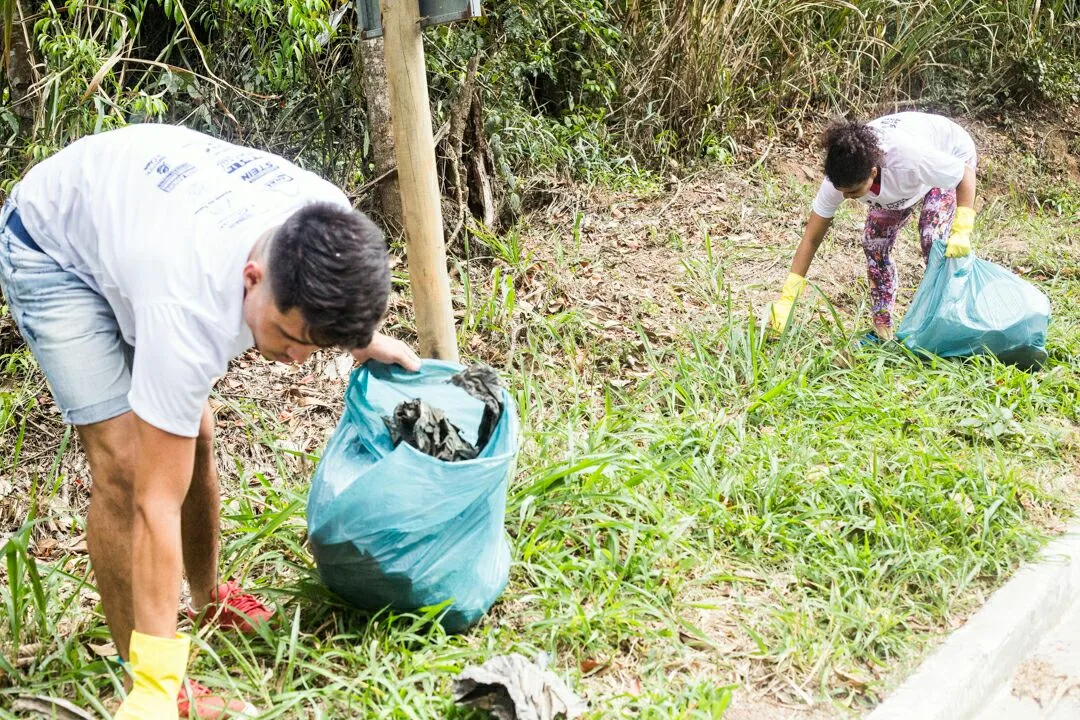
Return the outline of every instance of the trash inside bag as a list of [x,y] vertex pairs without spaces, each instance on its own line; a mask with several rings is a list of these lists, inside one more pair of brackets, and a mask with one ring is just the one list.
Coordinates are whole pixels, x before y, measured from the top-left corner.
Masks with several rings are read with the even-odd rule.
[[395,447],[403,441],[423,453],[444,461],[451,462],[474,459],[478,453],[477,448],[462,437],[460,428],[449,421],[441,410],[432,407],[420,399],[415,399],[398,404],[392,415],[383,419],[391,435],[391,441]]
[[927,270],[908,311],[897,332],[897,338],[913,351],[929,353],[944,357],[958,357],[990,353],[1003,362],[1029,368],[1041,366],[1047,357],[1045,342],[1050,315],[1049,298],[1030,283],[994,263],[971,256],[953,259],[944,258],[945,243],[938,241],[931,249]]
[[[489,404],[449,381],[464,368],[456,364],[425,359],[418,374],[370,361],[353,373],[346,394],[346,411],[322,456],[312,483],[307,509],[310,542],[323,583],[358,609],[376,610],[387,607],[404,612],[450,602],[440,621],[448,631],[459,632],[476,622],[500,596],[508,579],[510,552],[504,528],[506,496],[518,449],[518,421],[516,408],[508,392],[496,385],[499,412],[485,444],[478,441]],[[442,412],[467,444],[480,449],[473,459],[450,462],[426,454],[407,442],[394,442],[385,419],[394,415],[398,406],[416,400]]]
[[486,365],[473,365],[450,378],[449,382],[461,388],[484,403],[484,409],[477,432],[476,444],[464,439],[460,428],[453,424],[440,409],[432,407],[419,398],[403,402],[397,406],[391,416],[383,418],[395,447],[403,441],[427,455],[450,462],[473,459],[481,452],[488,442],[502,412],[501,393],[503,388],[495,371]]
[[477,440],[476,445],[479,451],[488,443],[502,413],[502,396],[503,388],[498,376],[493,369],[485,365],[474,365],[450,378],[451,383],[460,387],[470,394],[483,402],[485,407],[477,433]]

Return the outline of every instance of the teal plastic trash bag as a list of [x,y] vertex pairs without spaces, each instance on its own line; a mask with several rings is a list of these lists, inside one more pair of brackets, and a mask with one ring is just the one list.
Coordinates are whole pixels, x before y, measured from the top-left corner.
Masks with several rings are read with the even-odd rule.
[[959,357],[990,353],[1004,362],[1028,368],[1041,366],[1047,357],[1045,342],[1051,309],[1048,297],[1030,283],[998,265],[971,255],[961,258],[945,258],[945,243],[940,241],[933,244],[925,275],[896,335],[910,350],[946,357]]
[[307,506],[309,537],[321,579],[332,590],[357,608],[374,611],[389,607],[403,612],[452,602],[439,621],[450,632],[460,632],[479,620],[506,588],[511,554],[504,527],[507,490],[518,450],[518,421],[516,408],[507,390],[501,389],[503,411],[487,444],[475,459],[448,463],[425,454],[403,441],[395,448],[384,420],[402,402],[418,398],[443,411],[469,442],[475,444],[484,406],[482,401],[447,381],[464,368],[453,363],[425,360],[418,374],[370,361],[352,374],[346,393],[345,411],[322,456],[313,479]]

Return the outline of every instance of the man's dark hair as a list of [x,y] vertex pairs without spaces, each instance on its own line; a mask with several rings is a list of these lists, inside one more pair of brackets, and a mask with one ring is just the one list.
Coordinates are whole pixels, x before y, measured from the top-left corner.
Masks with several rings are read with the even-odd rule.
[[390,288],[390,273],[386,243],[382,231],[362,213],[327,203],[315,203],[298,210],[276,231],[270,244],[267,262],[272,294],[279,311],[284,313],[298,307],[307,327],[308,334],[314,343],[324,347],[339,346],[349,349],[368,346],[386,310]]
[[866,124],[856,121],[840,121],[832,123],[824,134],[822,144],[826,150],[825,173],[834,187],[847,189],[861,185],[869,178],[873,167],[880,168],[883,158],[883,153],[878,143],[878,137],[874,130]]

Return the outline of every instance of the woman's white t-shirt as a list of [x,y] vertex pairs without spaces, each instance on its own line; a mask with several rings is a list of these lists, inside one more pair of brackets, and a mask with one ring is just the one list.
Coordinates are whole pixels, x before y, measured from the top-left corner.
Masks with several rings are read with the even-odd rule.
[[[963,178],[965,165],[974,168],[976,164],[976,147],[970,135],[958,124],[942,116],[916,112],[903,112],[878,118],[866,124],[877,133],[884,158],[879,173],[880,190],[878,194],[868,193],[857,200],[873,208],[897,210],[909,208],[920,200],[933,188],[955,188]],[[827,177],[822,183],[812,205],[813,212],[824,218],[832,218],[844,198]]]
[[243,269],[258,238],[312,201],[351,207],[345,195],[336,186],[280,157],[225,142],[184,127],[144,123],[83,138],[31,169],[13,192],[12,199],[29,234],[47,255],[103,296],[114,313],[124,340],[135,348],[129,402],[138,417],[166,432],[189,437],[197,435],[200,418],[214,378],[225,373],[230,360],[253,345],[253,335],[243,319]]

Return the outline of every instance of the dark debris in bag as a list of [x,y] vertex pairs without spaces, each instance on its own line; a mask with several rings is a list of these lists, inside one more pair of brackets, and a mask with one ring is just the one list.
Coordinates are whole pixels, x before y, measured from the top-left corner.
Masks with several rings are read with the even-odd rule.
[[485,407],[478,430],[477,448],[478,452],[485,447],[501,417],[502,411],[501,393],[502,385],[497,373],[487,365],[475,364],[450,378],[451,383],[463,389],[471,395],[484,403]]
[[383,418],[395,447],[403,441],[424,453],[443,461],[452,462],[474,459],[485,447],[499,421],[503,409],[500,397],[502,387],[496,371],[485,365],[473,365],[452,377],[450,381],[484,403],[484,410],[478,432],[478,440],[475,446],[463,438],[461,429],[449,420],[443,411],[433,407],[418,398],[400,403],[395,409],[392,416]]
[[479,454],[477,448],[462,437],[460,429],[446,418],[444,413],[419,399],[415,399],[401,403],[396,407],[392,417],[382,418],[388,427],[394,447],[403,441],[420,451],[441,460],[450,462],[473,459]]

